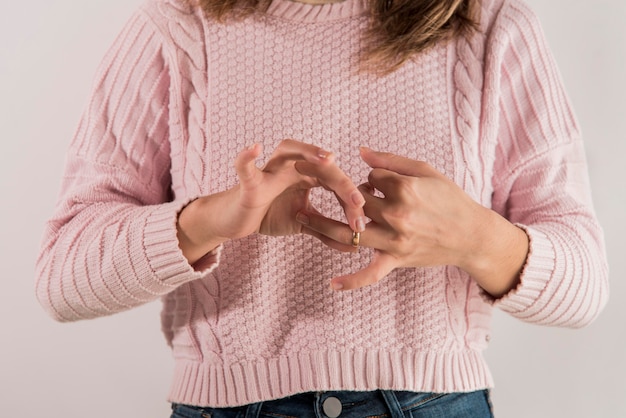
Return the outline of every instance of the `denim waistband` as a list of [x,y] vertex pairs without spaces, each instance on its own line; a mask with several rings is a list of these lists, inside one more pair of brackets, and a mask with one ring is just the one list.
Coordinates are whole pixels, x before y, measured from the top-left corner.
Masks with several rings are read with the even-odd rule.
[[432,398],[436,394],[420,394],[409,392],[399,392],[387,390],[379,390],[371,392],[338,391],[318,392],[300,394],[279,400],[260,403],[258,410],[254,408],[245,418],[258,418],[261,408],[265,414],[274,414],[283,417],[294,417],[311,416],[313,411],[316,417],[320,418],[376,416],[394,418],[404,418],[403,409],[407,408],[423,399]]
[[404,418],[407,410],[413,409],[445,395],[433,393],[421,393],[385,390],[378,390],[369,392],[341,391],[311,392],[294,395],[283,399],[261,402],[234,408],[205,408],[180,405],[173,405],[174,413],[171,418],[259,418],[262,412],[263,417],[290,418],[314,417],[319,418],[342,418],[365,417],[390,418]]

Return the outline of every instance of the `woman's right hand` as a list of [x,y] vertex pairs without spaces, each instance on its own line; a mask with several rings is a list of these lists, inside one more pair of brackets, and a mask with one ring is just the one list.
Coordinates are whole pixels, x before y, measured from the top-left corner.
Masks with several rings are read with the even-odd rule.
[[[335,193],[343,206],[349,225],[356,231],[362,232],[365,227],[365,216],[363,210],[365,199],[350,179],[335,163],[333,154],[316,146],[293,140],[283,140],[263,168],[256,167],[255,162],[263,149],[259,143],[242,150],[236,159],[235,166],[239,179],[239,184],[229,190],[194,200],[181,211],[177,225],[179,246],[191,265],[225,241],[244,237],[253,233],[260,233],[274,236],[302,233],[302,225],[296,221],[296,214],[303,210],[313,210],[308,199],[310,188],[323,187]],[[338,243],[338,249],[351,250],[348,246]]]

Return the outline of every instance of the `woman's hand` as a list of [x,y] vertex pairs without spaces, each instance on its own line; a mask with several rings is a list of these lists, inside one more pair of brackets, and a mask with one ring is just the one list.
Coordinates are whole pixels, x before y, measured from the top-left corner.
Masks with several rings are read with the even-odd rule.
[[[343,205],[349,224],[356,230],[363,230],[365,222],[363,207],[365,201],[360,191],[335,163],[333,154],[318,147],[293,140],[283,140],[274,151],[266,165],[260,169],[254,164],[262,150],[261,145],[256,144],[240,152],[234,163],[240,182],[230,190],[197,199],[184,208],[179,215],[178,226],[179,246],[191,264],[226,240],[241,238],[256,232],[272,236],[302,233],[302,225],[296,221],[297,213],[304,210],[318,214],[308,200],[310,188],[322,186],[335,193]],[[306,169],[306,174],[301,173],[298,169],[299,165]],[[338,243],[339,248],[348,247]]]
[[[495,213],[474,201],[459,187],[428,164],[387,153],[375,152],[366,148],[361,148],[361,157],[372,169],[367,183],[360,187],[366,199],[365,214],[372,220],[360,237],[360,245],[377,249],[370,264],[362,270],[349,275],[332,279],[331,286],[335,289],[353,289],[376,283],[397,267],[421,267],[445,265],[455,265],[469,273],[488,293],[499,297],[515,286],[528,251],[528,240],[524,232]],[[303,219],[313,235],[326,237],[325,239],[347,244],[352,241],[352,230],[339,222],[323,218],[314,213],[303,213],[297,219]],[[384,197],[374,196],[374,190],[380,191]]]

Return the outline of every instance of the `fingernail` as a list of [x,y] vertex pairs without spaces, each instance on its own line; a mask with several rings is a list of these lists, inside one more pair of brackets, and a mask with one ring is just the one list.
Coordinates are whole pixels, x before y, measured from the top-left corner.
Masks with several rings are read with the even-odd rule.
[[365,231],[365,218],[361,217],[358,217],[355,223],[356,231],[354,232],[360,232],[358,233]]
[[328,151],[321,149],[319,149],[318,152],[317,156],[322,159],[325,159],[329,157],[332,153]]
[[296,216],[296,220],[301,223],[307,225],[309,224],[309,217],[303,213],[299,212],[298,212]]
[[353,203],[359,207],[363,206],[365,204],[365,200],[361,193],[359,191],[355,190],[351,195],[351,200],[352,198]]
[[331,282],[331,289],[334,290],[342,290],[343,288],[344,287],[342,283],[338,282]]

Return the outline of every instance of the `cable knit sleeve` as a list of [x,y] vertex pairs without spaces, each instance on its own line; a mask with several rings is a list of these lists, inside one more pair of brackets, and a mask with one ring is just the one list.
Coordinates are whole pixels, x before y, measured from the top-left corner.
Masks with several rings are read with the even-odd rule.
[[490,60],[498,63],[499,103],[498,143],[494,176],[493,208],[525,230],[530,239],[530,251],[518,288],[496,302],[501,309],[525,321],[552,326],[581,327],[591,322],[600,312],[608,299],[608,272],[602,232],[593,210],[585,156],[579,128],[537,18],[521,1],[506,2],[498,17],[491,39],[495,53]]
[[169,72],[160,36],[146,16],[139,10],[128,23],[103,60],[90,101],[69,149],[59,200],[53,218],[47,223],[37,265],[36,293],[41,303],[54,319],[65,321],[96,317],[111,314],[154,300],[171,291],[181,284],[198,278],[217,263],[217,253],[212,253],[202,262],[205,272],[197,272],[189,265],[179,249],[176,234],[176,216],[186,201],[171,201],[170,152],[168,121]]

